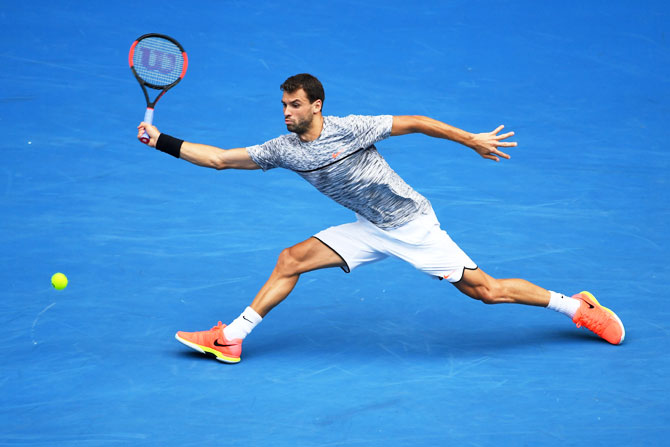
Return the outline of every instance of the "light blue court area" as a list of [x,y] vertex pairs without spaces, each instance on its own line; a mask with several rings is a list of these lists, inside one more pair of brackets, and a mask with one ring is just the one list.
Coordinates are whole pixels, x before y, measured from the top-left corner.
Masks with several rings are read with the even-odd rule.
[[[470,446],[663,445],[670,435],[668,266],[670,71],[670,5],[661,1],[259,2],[57,2],[29,1],[5,3],[0,12],[0,125],[2,129],[0,176],[0,446]],[[146,109],[141,91],[128,67],[128,49],[135,38],[152,31],[178,38],[188,52],[190,65],[184,80],[157,104],[155,122],[161,130],[188,140],[230,148],[258,144],[284,133],[279,84],[290,75],[309,71],[324,81],[326,114],[414,114],[430,116],[473,132],[492,131],[499,123],[516,132],[512,160],[492,163],[453,143],[415,135],[388,139],[377,146],[396,172],[431,201],[444,228],[485,271],[497,277],[519,277],[570,295],[586,289],[618,313],[628,330],[625,344],[612,347],[553,311],[511,305],[487,306],[463,296],[444,281],[434,281],[400,261],[386,260],[347,274],[335,269],[304,274],[295,290],[245,341],[242,363],[230,367],[191,351],[174,340],[176,330],[202,330],[237,317],[267,278],[280,251],[329,226],[351,221],[354,217],[290,171],[212,172],[166,156],[137,142],[136,129]],[[61,270],[71,282],[63,292],[51,288],[50,276]]]

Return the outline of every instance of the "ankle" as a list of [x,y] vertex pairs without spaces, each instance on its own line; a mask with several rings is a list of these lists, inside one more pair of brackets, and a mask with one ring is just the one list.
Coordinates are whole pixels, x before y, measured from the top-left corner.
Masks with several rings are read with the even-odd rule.
[[223,329],[224,335],[228,340],[232,340],[237,339],[244,340],[249,333],[262,321],[262,317],[255,311],[251,307],[247,307],[238,318],[237,318],[229,325]]
[[549,309],[551,309],[563,314],[573,319],[575,315],[581,304],[579,300],[569,297],[565,295],[550,291],[550,299],[549,303],[546,307]]

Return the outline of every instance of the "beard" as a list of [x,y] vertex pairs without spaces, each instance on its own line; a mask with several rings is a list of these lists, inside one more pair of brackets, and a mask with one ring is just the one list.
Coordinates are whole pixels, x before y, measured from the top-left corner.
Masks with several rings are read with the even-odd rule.
[[304,119],[304,120],[289,124],[286,124],[287,130],[296,134],[299,135],[303,134],[308,131],[311,126],[313,119],[313,115],[308,118]]

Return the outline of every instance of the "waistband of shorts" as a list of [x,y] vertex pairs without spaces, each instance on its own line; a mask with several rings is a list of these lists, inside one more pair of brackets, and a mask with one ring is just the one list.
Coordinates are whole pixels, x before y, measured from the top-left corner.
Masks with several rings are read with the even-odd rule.
[[423,222],[427,221],[433,224],[438,224],[439,226],[439,221],[432,207],[431,207],[425,212],[417,214],[414,218],[407,222],[401,225],[396,227],[386,228],[382,228],[378,226],[371,222],[363,216],[357,213],[355,213],[358,222],[372,226],[377,229],[381,231],[389,232],[407,227],[418,222]]

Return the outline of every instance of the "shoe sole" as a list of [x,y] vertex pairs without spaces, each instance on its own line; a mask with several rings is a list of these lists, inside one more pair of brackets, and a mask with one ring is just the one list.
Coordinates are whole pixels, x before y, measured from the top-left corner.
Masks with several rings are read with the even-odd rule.
[[620,341],[616,344],[620,344],[624,341],[625,337],[625,330],[624,326],[622,322],[616,314],[610,309],[606,307],[601,305],[597,300],[590,292],[586,291],[582,291],[581,294],[585,295],[591,299],[594,303],[602,308],[608,312],[615,318],[619,325],[622,331],[622,335]]
[[217,360],[224,363],[231,364],[239,363],[242,358],[238,358],[226,356],[220,352],[211,348],[193,343],[186,340],[178,336],[178,334],[175,334],[175,339],[186,346],[208,356],[213,357]]

